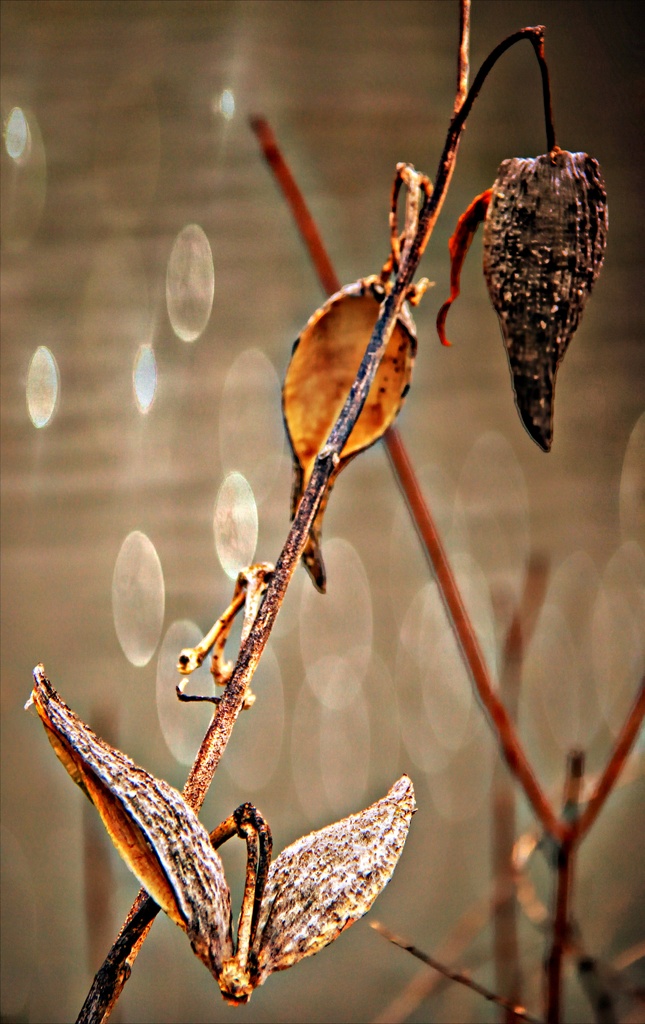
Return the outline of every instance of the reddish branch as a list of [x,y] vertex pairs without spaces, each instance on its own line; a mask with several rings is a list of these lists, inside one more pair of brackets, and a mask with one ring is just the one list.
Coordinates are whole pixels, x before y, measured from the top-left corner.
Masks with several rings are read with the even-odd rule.
[[641,681],[634,703],[617,738],[609,760],[584,810],[572,827],[576,842],[580,841],[595,821],[611,791],[615,785],[640,730],[645,716],[645,676]]

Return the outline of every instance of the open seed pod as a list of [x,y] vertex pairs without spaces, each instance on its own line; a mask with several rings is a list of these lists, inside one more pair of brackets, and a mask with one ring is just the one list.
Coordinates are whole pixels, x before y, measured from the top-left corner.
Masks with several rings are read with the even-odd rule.
[[555,377],[602,265],[607,233],[607,208],[605,187],[597,161],[584,153],[571,153],[557,149],[534,159],[512,158],[501,163],[484,223],[484,272],[493,305],[499,315],[507,350],[518,410],[530,435],[542,449],[549,452],[552,442]]
[[[136,765],[130,758],[100,738],[63,702],[39,664],[34,671],[34,687],[26,707],[35,706],[54,750],[73,780],[81,787],[97,809],[110,836],[123,859],[156,902],[187,935],[194,952],[214,976],[225,1000],[233,1004],[246,1003],[252,994],[271,974],[291,967],[304,958],[318,953],[367,912],[390,879],[402,852],[416,807],[412,781],[404,774],[381,799],[365,809],[295,841],[271,863],[272,843],[269,826],[253,804],[243,804],[209,835],[179,791]],[[216,847],[236,835],[247,841],[246,882],[237,932],[234,939],[230,892]]]
[[[283,415],[293,454],[294,466],[291,512],[292,519],[310,478],[317,454],[327,439],[349,393],[374,328],[387,287],[379,276],[371,276],[346,287],[329,298],[307,323],[294,346],[283,389]],[[328,497],[337,476],[353,457],[378,440],[395,420],[409,387],[416,348],[416,329],[408,308],[404,304],[362,411],[342,452],[340,461],[331,479],[303,553],[303,560],[318,590],[325,591],[325,572],[320,550],[321,525]]]

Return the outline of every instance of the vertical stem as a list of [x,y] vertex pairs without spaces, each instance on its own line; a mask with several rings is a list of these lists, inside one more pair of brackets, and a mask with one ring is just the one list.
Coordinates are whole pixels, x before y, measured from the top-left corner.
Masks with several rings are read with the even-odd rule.
[[457,88],[453,113],[457,115],[466,98],[468,87],[470,39],[470,20],[471,0],[460,0],[460,38],[458,54]]
[[563,957],[568,941],[568,924],[569,900],[572,881],[572,855],[573,845],[570,840],[565,840],[559,846],[557,856],[557,880],[552,944],[546,964],[547,989],[546,998],[547,1005],[546,1014],[547,1024],[560,1024],[561,1018],[562,968]]
[[[576,845],[575,835],[571,832],[558,844],[556,865],[557,875],[552,940],[551,947],[546,963],[546,1016],[547,1024],[559,1024],[561,1017],[562,978],[563,958],[570,944],[570,900],[573,884],[574,860]],[[584,753],[578,750],[574,750],[568,755],[564,797],[564,813],[567,818],[575,820],[578,813],[578,802],[585,761]]]

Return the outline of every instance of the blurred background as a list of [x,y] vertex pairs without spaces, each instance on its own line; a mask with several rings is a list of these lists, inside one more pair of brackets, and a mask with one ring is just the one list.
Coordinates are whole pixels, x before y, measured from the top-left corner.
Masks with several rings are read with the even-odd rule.
[[[73,1020],[137,890],[85,798],[58,764],[34,713],[24,714],[34,664],[41,661],[64,699],[95,731],[180,789],[209,718],[204,707],[180,706],[173,697],[177,652],[205,632],[229,601],[240,565],[278,557],[289,524],[290,460],[281,422],[280,387],[294,339],[324,298],[288,211],[248,126],[249,114],[266,115],[307,198],[343,283],[378,271],[387,255],[389,189],[397,161],[406,160],[433,176],[454,101],[457,2],[377,2],[11,2],[2,2],[2,1021],[58,1022]],[[540,781],[559,802],[568,750],[583,747],[589,779],[602,768],[642,676],[645,613],[642,186],[643,8],[631,3],[475,0],[472,15],[472,68],[504,36],[525,25],[545,23],[558,142],[598,158],[608,184],[610,231],[605,267],[559,375],[552,454],[542,454],[517,417],[500,333],[481,275],[481,240],[476,238],[447,327],[453,348],[440,347],[433,322],[449,286],[448,237],[470,198],[492,184],[500,160],[544,151],[539,72],[528,43],[514,48],[499,62],[469,120],[451,190],[421,271],[437,283],[416,312],[419,346],[413,385],[398,423],[444,537],[493,672],[503,687]],[[323,535],[329,593],[318,596],[302,568],[294,578],[253,686],[258,703],[240,719],[200,817],[210,829],[245,799],[257,804],[272,825],[275,849],[380,797],[404,770],[414,779],[419,807],[399,868],[370,915],[498,990],[518,989],[525,1004],[538,1014],[550,876],[540,852],[529,861],[516,917],[494,911],[495,880],[517,836],[529,850],[535,822],[514,791],[470,687],[404,503],[380,443],[346,469],[330,498]],[[147,941],[113,1019],[131,1022],[258,1021],[494,1021],[500,1014],[466,989],[444,984],[361,922],[319,955],[269,980],[244,1008],[229,1008],[178,928],[160,917]],[[644,984],[643,741],[578,856],[574,905],[578,949],[598,959],[622,1021],[643,1019],[629,991]],[[504,655],[506,634],[521,600],[532,637],[521,666]],[[566,1019],[594,1019],[571,963],[566,972]],[[244,845],[222,851],[236,909],[243,887]]]

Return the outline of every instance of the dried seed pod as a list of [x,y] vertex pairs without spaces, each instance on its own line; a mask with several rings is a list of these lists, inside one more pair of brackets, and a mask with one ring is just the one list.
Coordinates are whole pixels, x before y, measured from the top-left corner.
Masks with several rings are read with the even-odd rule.
[[484,223],[484,272],[492,302],[500,318],[512,376],[518,410],[528,432],[545,452],[551,449],[554,390],[557,371],[580,320],[584,306],[602,266],[607,230],[607,208],[605,187],[598,163],[585,153],[569,153],[558,149],[534,159],[510,159],[501,163]]
[[[367,912],[392,875],[403,848],[415,808],[413,784],[406,775],[397,781],[386,796],[365,810],[301,839],[285,850],[270,867],[271,835],[263,817],[249,804],[244,804],[210,835],[177,790],[138,767],[129,758],[99,738],[63,702],[39,664],[34,672],[35,685],[27,707],[34,703],[58,758],[97,808],[109,834],[124,860],[157,902],[187,934],[195,953],[213,974],[225,999],[232,1003],[247,1003],[254,989],[270,975],[316,953]],[[236,834],[248,841],[247,877],[235,952],[232,937],[230,893],[215,846]]]
[[[307,323],[294,346],[283,389],[283,415],[293,455],[294,467],[291,508],[292,519],[310,478],[317,454],[325,442],[346,400],[371,336],[386,292],[381,277],[371,276],[346,287],[329,298]],[[325,591],[325,572],[320,550],[321,527],[327,500],[337,476],[353,457],[377,441],[395,420],[409,387],[416,350],[416,329],[408,308],[404,304],[362,411],[342,452],[340,462],[332,476],[303,553],[303,560],[319,590]]]
[[263,898],[255,944],[257,984],[261,984],[269,974],[287,968],[301,959],[316,953],[367,912],[391,877],[402,851],[416,807],[412,782],[405,774],[392,787],[386,796],[365,810],[302,838],[284,850],[271,866]]
[[84,791],[98,811],[117,850],[141,883],[171,919],[187,932],[195,953],[216,975],[224,960],[232,955],[230,896],[221,861],[200,821],[177,790],[140,768],[128,757],[98,737],[62,700],[39,665],[34,671],[35,685],[29,702],[35,705],[55,752],[72,778]]

